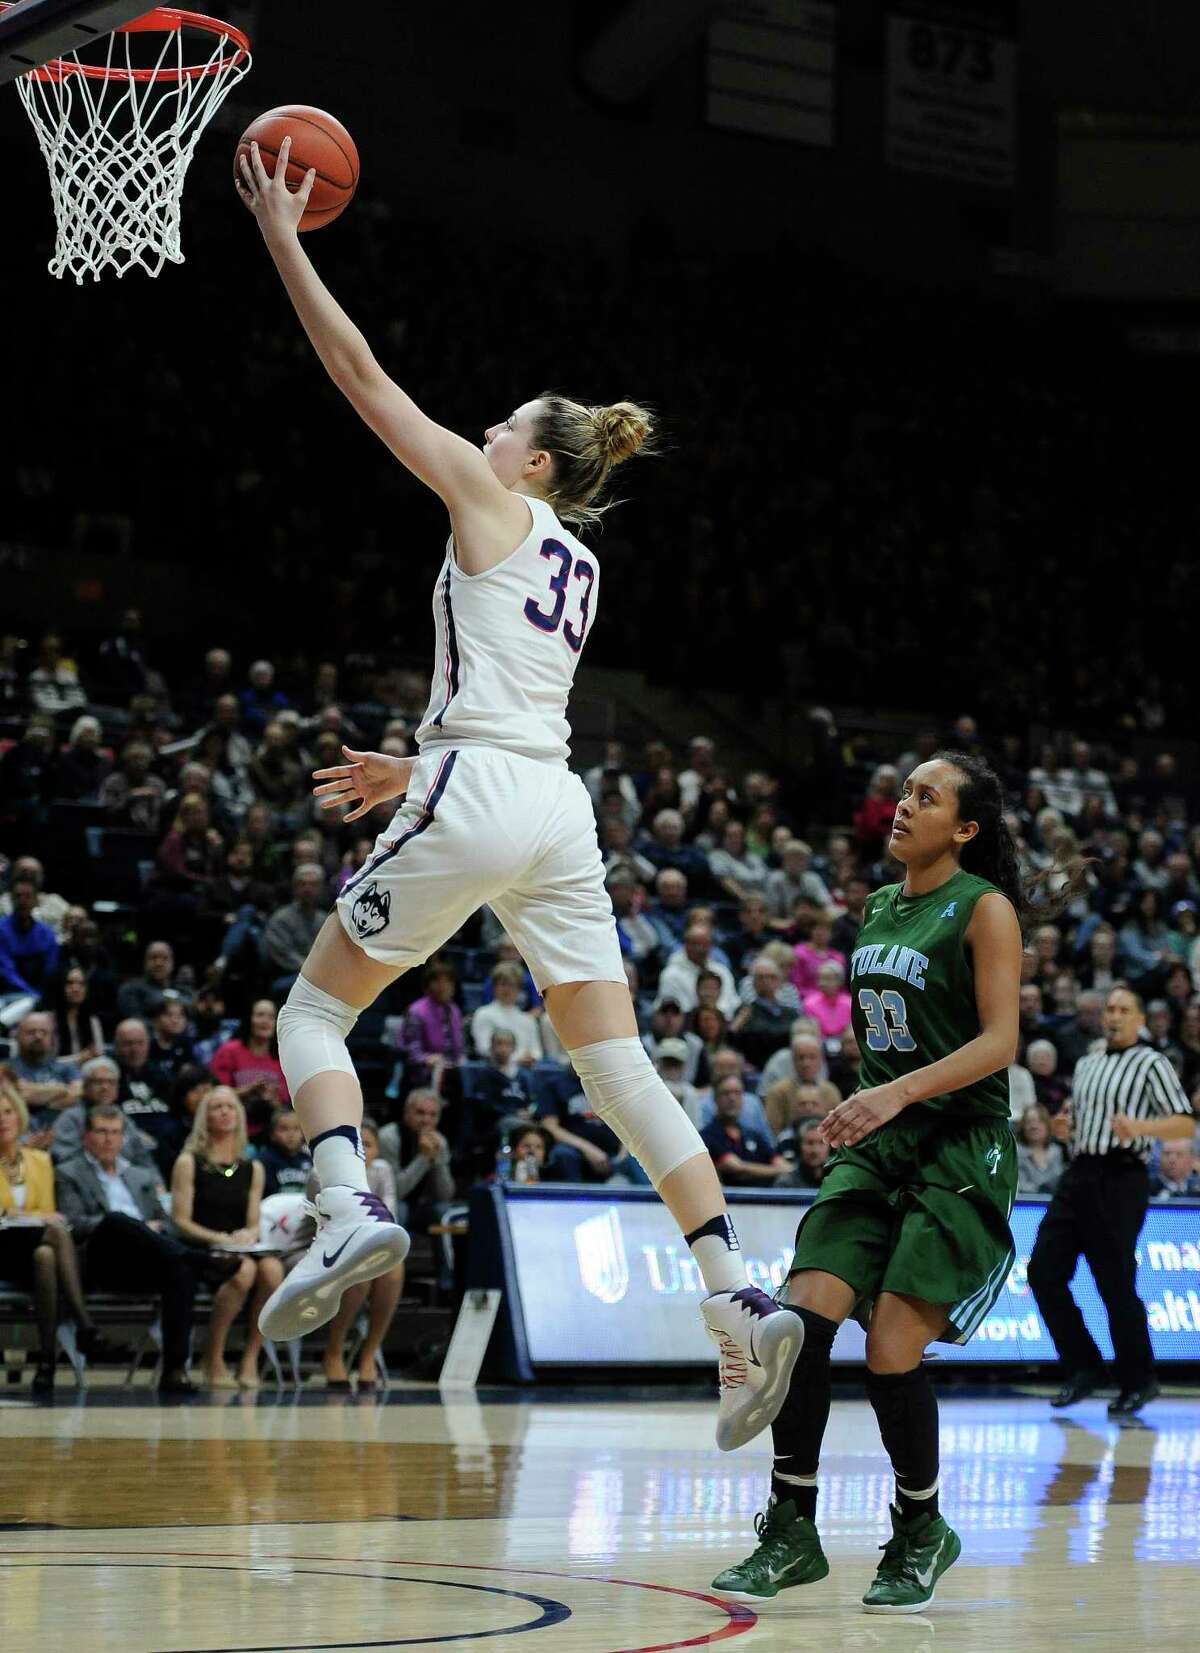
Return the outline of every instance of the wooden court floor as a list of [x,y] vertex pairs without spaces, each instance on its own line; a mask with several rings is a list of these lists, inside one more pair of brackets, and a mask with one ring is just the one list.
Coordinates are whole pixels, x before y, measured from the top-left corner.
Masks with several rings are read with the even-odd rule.
[[440,1400],[435,1390],[394,1388],[384,1397],[234,1395],[205,1404],[158,1407],[149,1393],[129,1403],[100,1389],[41,1408],[23,1399],[0,1399],[0,1647],[39,1653],[474,1647],[494,1653],[637,1653],[724,1643],[750,1653],[792,1653],[792,1649],[987,1650],[1183,1653],[1200,1636],[1200,1399],[1180,1389],[1147,1410],[1144,1424],[1111,1425],[1099,1400],[1061,1418],[1036,1397],[950,1399],[943,1407],[943,1508],[963,1537],[964,1553],[921,1618],[868,1617],[857,1606],[884,1537],[889,1486],[870,1409],[860,1401],[836,1402],[822,1467],[821,1519],[832,1577],[755,1612],[722,1602],[709,1584],[717,1570],[753,1547],[752,1520],[764,1497],[769,1447],[722,1456],[711,1444],[711,1409],[697,1398]]

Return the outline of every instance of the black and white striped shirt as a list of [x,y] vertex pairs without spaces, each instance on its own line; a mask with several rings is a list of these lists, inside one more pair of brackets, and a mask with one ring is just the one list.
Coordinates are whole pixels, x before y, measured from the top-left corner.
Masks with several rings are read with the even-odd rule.
[[1124,1147],[1148,1163],[1154,1139],[1140,1135],[1124,1146],[1113,1138],[1111,1126],[1112,1115],[1119,1113],[1137,1119],[1191,1113],[1190,1102],[1170,1061],[1160,1052],[1142,1041],[1122,1050],[1102,1050],[1080,1059],[1074,1072],[1072,1102],[1072,1154],[1102,1155]]

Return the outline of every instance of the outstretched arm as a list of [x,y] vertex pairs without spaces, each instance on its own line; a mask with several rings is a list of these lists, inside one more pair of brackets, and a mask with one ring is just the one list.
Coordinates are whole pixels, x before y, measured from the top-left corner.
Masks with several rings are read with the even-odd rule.
[[416,404],[379,366],[365,339],[322,282],[299,241],[298,228],[316,173],[310,170],[297,192],[290,191],[285,182],[291,139],[284,138],[273,177],[268,176],[255,144],[249,163],[243,158],[237,186],[244,204],[253,213],[298,316],[329,375],[364,420],[412,473],[439,495],[454,515],[462,511],[473,517],[493,518],[501,534],[511,529],[515,546],[529,529],[529,508],[497,480],[481,450],[427,417]]

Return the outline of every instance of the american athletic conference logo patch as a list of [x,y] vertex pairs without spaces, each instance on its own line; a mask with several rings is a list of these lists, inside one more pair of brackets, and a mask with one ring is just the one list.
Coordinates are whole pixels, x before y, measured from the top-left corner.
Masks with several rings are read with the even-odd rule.
[[351,920],[358,936],[364,940],[379,933],[389,924],[391,895],[389,891],[380,891],[376,882],[372,881],[362,889],[353,902],[351,913]]

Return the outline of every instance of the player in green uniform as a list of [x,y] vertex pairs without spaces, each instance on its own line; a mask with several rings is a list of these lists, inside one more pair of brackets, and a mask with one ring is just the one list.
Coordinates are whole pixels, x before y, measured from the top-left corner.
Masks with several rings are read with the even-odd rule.
[[888,850],[906,869],[905,880],[873,892],[848,967],[854,1027],[862,1057],[860,1090],[828,1115],[822,1129],[833,1150],[819,1194],[800,1224],[786,1299],[807,1330],[787,1400],[773,1427],[775,1453],[770,1501],[755,1523],[760,1542],[751,1557],[719,1574],[713,1585],[727,1595],[756,1602],[824,1577],[829,1571],[815,1522],[819,1452],[830,1409],[830,1351],[838,1326],[853,1313],[867,1325],[867,1390],[897,1479],[891,1536],[862,1605],[871,1612],[917,1613],[932,1600],[938,1577],[959,1557],[961,1542],[938,1511],[938,1404],[921,1356],[932,1341],[964,1342],[974,1334],[1002,1287],[1015,1257],[1008,1222],[1018,1179],[1005,1071],[1017,1048],[1024,894],[996,775],[977,757],[945,752],[918,766],[903,786]]

